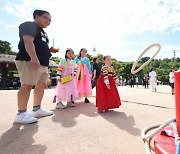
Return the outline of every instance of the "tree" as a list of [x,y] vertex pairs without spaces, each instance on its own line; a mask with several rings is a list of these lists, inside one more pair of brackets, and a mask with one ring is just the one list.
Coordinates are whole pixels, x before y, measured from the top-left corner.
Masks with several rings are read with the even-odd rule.
[[124,70],[123,68],[123,73],[129,77],[130,75],[131,77],[131,70],[133,63],[131,62],[126,62],[122,64],[124,65],[123,66]]
[[96,56],[99,60],[99,64],[100,68],[101,68],[104,62],[104,56],[101,54],[99,54]]
[[9,42],[0,40],[0,54],[5,54],[14,55],[17,53],[11,50],[13,49],[9,46],[11,45]]
[[56,64],[60,64],[59,63],[61,59],[62,58],[55,57],[51,57],[50,60],[52,60],[56,62]]
[[140,61],[140,63],[144,63],[150,59],[150,57],[142,57]]

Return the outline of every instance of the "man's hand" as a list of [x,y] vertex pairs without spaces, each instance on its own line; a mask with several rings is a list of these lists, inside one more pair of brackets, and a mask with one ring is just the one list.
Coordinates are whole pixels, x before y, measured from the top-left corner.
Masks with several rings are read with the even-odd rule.
[[38,70],[40,67],[40,63],[38,59],[31,59],[30,64],[30,68],[33,70]]
[[116,86],[119,86],[120,84],[119,79],[116,79],[115,82]]

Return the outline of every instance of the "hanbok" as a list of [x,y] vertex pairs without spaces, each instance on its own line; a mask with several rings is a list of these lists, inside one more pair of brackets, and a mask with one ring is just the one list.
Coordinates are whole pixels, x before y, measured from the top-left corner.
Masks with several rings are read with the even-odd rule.
[[75,60],[75,61],[77,65],[77,87],[79,95],[79,97],[88,97],[92,96],[92,92],[91,79],[92,74],[91,65],[89,59],[90,58],[85,57],[83,58],[79,57],[81,58],[76,57]]
[[[116,78],[117,80],[116,74],[112,66],[103,65],[100,76],[97,82],[96,91],[96,106],[100,111],[105,110],[116,108],[120,108],[119,107],[121,104],[120,98],[116,85]],[[107,82],[108,82],[110,86],[110,89],[107,88],[106,83]]]
[[75,101],[79,99],[79,97],[77,89],[77,81],[75,76],[77,72],[77,66],[74,60],[64,59],[62,60],[61,60],[59,65],[58,68],[58,72],[59,76],[63,77],[68,75],[72,75],[72,80],[64,84],[60,82],[60,79],[58,82],[56,89],[56,98],[58,102],[67,101],[67,102],[71,102]]

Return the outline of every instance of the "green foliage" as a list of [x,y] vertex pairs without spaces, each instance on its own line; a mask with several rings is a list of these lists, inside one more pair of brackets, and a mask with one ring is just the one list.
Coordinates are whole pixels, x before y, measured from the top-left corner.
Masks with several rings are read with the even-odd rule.
[[9,42],[0,40],[0,54],[4,54],[15,55],[16,53],[17,52],[13,52],[10,46],[11,44]]
[[89,59],[91,63],[92,66],[93,63],[93,59],[92,55],[87,54],[87,56]]
[[104,60],[104,56],[102,54],[98,54],[97,56],[99,60],[99,64],[100,68],[102,67]]
[[[157,74],[157,77],[159,81],[163,84],[168,84],[169,78],[169,73],[171,68],[174,67],[177,69],[179,69],[180,67],[180,58],[173,59],[169,59],[167,58],[160,60],[162,59],[155,59],[153,60],[145,67],[135,75],[133,75],[131,74],[131,70],[133,63],[134,62],[122,62],[115,60],[117,59],[112,58],[112,65],[116,71],[116,72],[119,78],[121,76],[124,78],[128,78],[131,76],[136,76],[136,75],[140,77],[141,78],[143,77],[145,73],[149,73],[151,68],[154,67]],[[149,57],[143,57],[139,62],[136,68],[136,69],[138,68],[144,63],[151,58]],[[98,54],[97,57],[98,57],[100,61],[99,64],[101,68],[104,60],[103,59],[104,56],[102,54]],[[92,62],[93,57],[90,55],[88,55],[88,57],[91,61]]]
[[[149,73],[152,66],[153,67],[154,67],[157,74],[157,77],[159,81],[163,84],[168,84],[169,80],[169,73],[171,68],[174,67],[175,67],[177,71],[180,67],[180,59],[178,58],[174,59],[170,59],[166,58],[162,60],[160,59],[155,59],[150,62],[150,64],[149,64],[139,72],[136,74],[139,76],[143,76],[144,73]],[[138,67],[142,65],[145,61],[144,60],[139,62]],[[149,57],[145,58],[144,59],[148,60]]]
[[62,58],[55,57],[51,57],[50,60],[52,60],[56,62],[56,64],[60,64],[59,63],[61,59]]
[[144,63],[151,58],[147,57],[142,57],[140,61],[140,63]]
[[[50,72],[51,69],[51,74],[52,72],[51,77],[51,78],[55,79],[57,75],[57,68],[52,68],[48,71]],[[52,57],[49,59],[55,61],[56,64],[60,64],[59,63],[61,59],[62,58],[56,57]]]
[[131,69],[133,64],[132,62],[123,62],[125,63],[121,63],[123,64],[123,68],[122,73],[120,76],[122,76],[126,78],[128,77],[128,79],[131,75],[130,71],[131,73]]

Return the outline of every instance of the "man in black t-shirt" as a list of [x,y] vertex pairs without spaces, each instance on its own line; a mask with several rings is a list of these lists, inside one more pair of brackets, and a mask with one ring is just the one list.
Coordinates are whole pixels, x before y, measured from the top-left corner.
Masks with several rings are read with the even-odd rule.
[[[46,11],[42,10],[35,10],[33,14],[34,22],[28,22],[22,23],[19,27],[19,35],[20,39],[18,47],[19,51],[16,57],[16,65],[20,78],[21,86],[18,93],[18,113],[15,119],[14,123],[30,123],[37,122],[37,117],[49,116],[53,114],[53,112],[41,108],[41,103],[48,78],[48,71],[49,59],[51,56],[50,50],[48,45],[49,41],[47,35],[43,29],[49,26],[51,22],[51,18],[50,14]],[[35,86],[34,93],[33,111],[30,113],[27,112],[27,105],[29,98],[31,90],[33,86]]]

